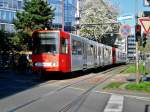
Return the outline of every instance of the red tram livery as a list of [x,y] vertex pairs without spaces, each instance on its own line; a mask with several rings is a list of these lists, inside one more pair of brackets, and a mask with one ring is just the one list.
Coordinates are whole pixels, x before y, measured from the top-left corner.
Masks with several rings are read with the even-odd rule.
[[33,52],[32,57],[33,67],[32,67],[34,71],[58,72],[62,72],[64,73],[76,71],[89,69],[92,68],[96,68],[101,66],[112,65],[110,64],[125,63],[126,61],[126,53],[123,52],[116,48],[111,47],[82,37],[66,32],[62,31],[56,31],[45,30],[41,31],[34,31],[33,34]]

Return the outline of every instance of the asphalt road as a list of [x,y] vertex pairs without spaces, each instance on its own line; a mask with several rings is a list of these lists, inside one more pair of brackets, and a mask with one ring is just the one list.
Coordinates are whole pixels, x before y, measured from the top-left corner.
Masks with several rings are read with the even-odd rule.
[[[71,82],[75,80],[79,80],[80,78],[81,77],[70,78],[59,80],[55,79],[51,79],[46,81],[40,81],[33,75],[32,74],[18,75],[12,72],[8,72],[6,73],[1,73],[0,76],[0,108],[0,112],[145,112],[145,105],[150,105],[150,98],[146,98],[131,96],[121,95],[108,93],[104,93],[100,91],[97,91],[93,90],[89,92],[85,93],[85,89],[87,89],[88,85],[90,88],[90,84],[86,85],[88,83],[82,81],[82,89],[77,86],[66,86],[66,88],[61,89],[59,89]],[[82,78],[87,76],[86,74],[85,76],[81,76]],[[150,108],[149,106],[149,111],[146,112],[150,112]],[[94,74],[89,74],[92,75]]]

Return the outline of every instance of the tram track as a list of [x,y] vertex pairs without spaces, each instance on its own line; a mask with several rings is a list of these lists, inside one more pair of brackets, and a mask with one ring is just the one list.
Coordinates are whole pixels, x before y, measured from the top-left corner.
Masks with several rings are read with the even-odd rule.
[[[94,89],[98,86],[103,83],[107,80],[113,77],[114,76],[116,75],[112,74],[109,74],[107,77],[102,80],[101,80],[88,89],[83,92],[82,94],[72,101],[63,107],[59,110],[56,112],[67,112],[73,108],[76,107],[73,112],[78,112],[78,111],[83,103],[84,103],[87,98]],[[107,73],[109,72],[104,72]],[[111,69],[110,71],[112,71]]]
[[[99,75],[105,74],[114,70],[119,67],[125,66],[126,65],[122,65],[120,66],[116,66],[112,68],[107,69],[101,72],[95,73],[88,73],[88,75],[82,75],[80,74],[78,75],[79,77],[71,79],[63,80],[58,80],[60,81],[57,80],[49,81],[45,83],[39,85],[39,86],[52,85],[60,83],[61,84],[65,82],[66,83],[72,82],[71,83],[71,84],[65,86],[68,87],[70,85],[76,84],[76,83],[84,81],[85,80],[87,80],[91,78],[95,77]],[[82,80],[77,81],[77,82],[75,81],[79,79],[80,79]],[[74,80],[75,82],[73,82]]]
[[[18,110],[23,108],[40,100],[47,96],[49,96],[59,92],[74,85],[76,85],[84,81],[86,81],[92,78],[102,75],[102,77],[105,77],[105,75],[114,70],[119,67],[117,66],[118,67],[114,67],[99,73],[91,74],[89,75],[91,76],[86,75],[88,76],[84,77],[80,80],[77,79],[77,82],[76,79],[69,81],[68,82],[70,83],[64,86],[61,86],[56,89],[45,94],[34,99],[27,102],[26,103],[12,109],[6,112],[13,112],[18,111]],[[88,96],[92,90],[100,84],[100,83],[96,84],[88,89],[77,98],[67,105],[57,112],[66,112],[62,110],[68,110],[72,108],[74,104],[75,106],[76,102],[80,102],[81,104],[80,99],[84,99],[82,100],[83,102],[86,98],[86,96]],[[108,76],[101,82],[100,80],[101,84],[103,82],[110,78],[110,76]],[[52,85],[56,84],[59,82],[57,81],[58,82],[54,82],[49,85]],[[61,81],[59,81],[60,84]],[[121,67],[123,66],[118,66]],[[43,85],[44,86],[47,84]]]

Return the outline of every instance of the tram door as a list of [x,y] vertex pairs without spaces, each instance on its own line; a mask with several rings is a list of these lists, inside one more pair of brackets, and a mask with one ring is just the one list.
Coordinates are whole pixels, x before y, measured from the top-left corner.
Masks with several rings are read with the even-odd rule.
[[70,39],[69,35],[62,32],[61,31],[60,40],[60,52],[59,57],[60,55],[60,61],[59,59],[60,63],[60,67],[61,71],[66,72],[70,72],[71,70],[71,64],[70,49]]
[[98,47],[94,46],[94,66],[97,67],[97,48]]
[[87,69],[87,45],[85,41],[83,44],[83,69]]

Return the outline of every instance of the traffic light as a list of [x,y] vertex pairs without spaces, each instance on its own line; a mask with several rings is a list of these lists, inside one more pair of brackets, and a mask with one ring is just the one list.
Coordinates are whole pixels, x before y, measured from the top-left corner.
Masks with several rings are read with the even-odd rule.
[[143,33],[143,47],[145,48],[146,45],[147,35],[146,33]]
[[141,25],[137,24],[135,27],[135,31],[136,41],[138,41],[141,37]]

